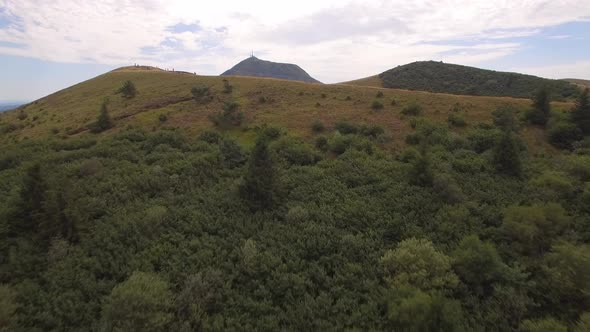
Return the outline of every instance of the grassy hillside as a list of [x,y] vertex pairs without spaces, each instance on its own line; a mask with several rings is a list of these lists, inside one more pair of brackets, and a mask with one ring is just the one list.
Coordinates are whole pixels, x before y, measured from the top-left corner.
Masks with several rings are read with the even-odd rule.
[[492,71],[477,68],[432,61],[423,62],[416,62],[394,68],[380,74],[379,76],[383,82],[383,86],[389,88],[414,90],[469,95],[494,96],[505,96],[521,98],[529,98],[541,87],[546,86],[551,90],[555,98],[562,99],[571,98],[579,92],[575,86],[562,80],[551,80],[523,74]]
[[[590,318],[590,155],[590,104],[581,97],[578,110],[569,116],[571,104],[538,102],[534,120],[548,116],[547,130],[520,120],[532,101],[524,99],[464,96],[344,85],[320,85],[260,78],[229,77],[230,89],[221,78],[133,67],[110,72],[0,116],[0,331],[522,331],[587,331]],[[89,126],[100,114],[102,123],[115,126]],[[128,99],[115,92],[125,83]],[[563,149],[548,146],[548,136]],[[87,128],[106,130],[92,134]]]
[[372,76],[364,78],[346,82],[340,84],[349,85],[364,86],[382,88],[383,86],[383,82],[379,75],[374,75],[376,76]]
[[311,83],[320,83],[300,67],[294,64],[280,63],[262,60],[253,56],[242,61],[223,73],[222,76],[241,76],[264,77],[300,81]]
[[[15,110],[0,115],[0,127],[4,133],[0,137],[0,142],[13,142],[26,139],[56,137],[65,138],[83,135],[96,135],[89,132],[88,125],[96,120],[102,103],[107,96],[110,101],[108,107],[116,127],[100,135],[108,136],[130,126],[141,127],[149,130],[168,127],[178,128],[193,135],[207,129],[221,130],[245,143],[252,139],[255,127],[265,124],[281,127],[295,135],[312,141],[316,135],[311,130],[312,124],[319,120],[331,131],[339,120],[347,120],[356,123],[380,124],[392,138],[382,143],[386,148],[398,148],[405,145],[404,137],[413,131],[410,117],[401,114],[401,109],[417,102],[423,109],[423,118],[445,125],[450,114],[457,113],[466,120],[467,128],[481,122],[491,122],[491,113],[500,105],[509,104],[522,112],[530,107],[530,100],[523,99],[461,96],[413,91],[382,89],[345,85],[320,85],[281,80],[243,77],[229,77],[229,83],[234,86],[232,94],[224,94],[222,78],[201,76],[184,73],[163,71],[155,68],[138,68],[130,67],[113,71],[53,94]],[[221,111],[225,101],[237,101],[246,118],[245,123],[240,128],[226,129],[216,129],[208,117]],[[542,132],[536,128],[527,128],[523,133],[534,149],[552,150],[545,142]],[[191,88],[197,86],[210,86],[214,98],[210,103],[200,104],[191,99]],[[133,81],[139,92],[135,98],[127,99],[115,93],[125,80]],[[571,106],[566,103],[554,103],[554,108],[565,110]],[[374,110],[371,105],[376,101],[384,105],[382,109]],[[164,114],[167,119],[164,123],[158,119]],[[466,128],[452,129],[461,133]],[[377,99],[379,90],[384,95]]]

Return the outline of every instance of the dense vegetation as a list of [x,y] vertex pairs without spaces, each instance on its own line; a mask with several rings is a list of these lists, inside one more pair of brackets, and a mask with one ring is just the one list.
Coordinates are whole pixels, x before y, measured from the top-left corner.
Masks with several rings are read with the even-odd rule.
[[[217,132],[203,132],[197,139],[184,136],[179,130],[144,130],[131,128],[98,140],[91,134],[78,138],[22,141],[2,148],[0,167],[0,330],[44,331],[51,330],[154,331],[229,330],[303,330],[498,331],[587,331],[590,321],[590,158],[584,140],[572,147],[572,153],[538,156],[529,155],[518,131],[522,124],[509,107],[494,112],[494,124],[471,125],[461,136],[451,132],[447,123],[434,123],[411,112],[415,127],[404,150],[391,154],[379,146],[393,134],[376,125],[362,125],[341,121],[332,132],[320,124],[315,125],[316,147],[274,127],[259,127],[254,145],[244,146]],[[196,90],[195,99],[208,95]]]
[[563,80],[551,80],[523,74],[494,71],[433,61],[425,61],[412,63],[391,69],[379,75],[385,88],[392,88],[418,90],[443,93],[488,96],[504,96],[524,98],[531,98],[536,91],[543,87],[547,87],[558,100],[573,97],[579,92],[576,86]]
[[300,67],[294,64],[279,63],[262,60],[252,56],[242,61],[223,73],[222,76],[227,76],[231,75],[244,76],[265,77],[314,83],[320,83],[312,77]]

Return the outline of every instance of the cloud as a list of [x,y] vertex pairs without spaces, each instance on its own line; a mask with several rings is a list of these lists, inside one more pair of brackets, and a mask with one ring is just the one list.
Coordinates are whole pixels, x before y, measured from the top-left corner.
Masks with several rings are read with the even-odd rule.
[[518,52],[524,45],[505,42],[511,38],[523,38],[540,34],[544,28],[590,18],[590,7],[585,0],[540,1],[526,0],[505,2],[484,0],[351,1],[325,0],[282,2],[229,0],[204,4],[193,0],[127,0],[123,1],[19,0],[0,0],[0,53],[29,57],[57,62],[78,63],[87,62],[114,65],[141,63],[200,72],[206,74],[219,74],[249,54],[252,49],[258,54],[264,54],[270,60],[297,63],[321,81],[333,82],[371,75],[410,61],[431,59],[472,64],[499,58]]
[[555,79],[571,78],[586,79],[590,79],[590,60],[583,61],[573,61],[575,62],[546,66],[524,67],[513,67],[512,71],[520,72],[538,76]]

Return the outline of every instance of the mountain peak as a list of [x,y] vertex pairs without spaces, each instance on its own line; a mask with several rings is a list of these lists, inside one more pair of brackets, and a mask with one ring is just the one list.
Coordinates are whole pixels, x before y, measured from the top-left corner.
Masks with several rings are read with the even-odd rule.
[[272,62],[260,59],[253,55],[243,60],[230,69],[221,74],[221,76],[244,76],[265,77],[314,83],[320,83],[297,65],[293,64]]

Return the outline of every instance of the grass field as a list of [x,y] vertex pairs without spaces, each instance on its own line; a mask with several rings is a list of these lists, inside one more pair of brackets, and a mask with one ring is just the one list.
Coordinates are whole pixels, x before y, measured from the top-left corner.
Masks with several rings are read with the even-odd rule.
[[[84,135],[97,135],[89,132],[86,127],[97,118],[102,101],[108,96],[110,114],[115,120],[115,127],[99,135],[110,135],[130,126],[138,126],[149,130],[161,127],[174,127],[196,136],[205,129],[216,129],[208,117],[220,111],[225,101],[238,101],[247,119],[241,127],[225,130],[227,134],[247,143],[254,137],[253,128],[265,124],[284,128],[294,135],[309,140],[315,138],[311,128],[314,121],[322,121],[330,131],[337,121],[346,120],[358,123],[378,124],[384,128],[389,138],[384,144],[386,148],[397,149],[404,145],[404,137],[411,132],[410,119],[399,113],[406,104],[417,103],[423,107],[423,117],[446,124],[449,113],[456,112],[466,120],[467,128],[480,122],[491,122],[491,112],[503,104],[510,104],[522,112],[530,106],[531,100],[500,97],[480,97],[375,88],[375,77],[364,79],[364,85],[338,84],[330,85],[314,84],[272,79],[244,77],[219,77],[199,76],[187,73],[170,72],[148,67],[126,67],[105,74],[58,92],[15,110],[0,115],[0,124],[3,128],[12,127],[11,131],[0,135],[0,143],[6,143],[31,138],[58,137],[65,138]],[[534,152],[552,151],[545,138],[542,130],[534,128],[524,128],[523,135]],[[214,96],[214,100],[206,104],[200,104],[190,99],[192,86],[210,86]],[[137,97],[126,99],[115,92],[125,80],[133,81],[138,91]],[[226,94],[222,92],[224,78],[234,86],[233,93]],[[571,106],[566,103],[554,103],[553,108],[565,110]],[[372,104],[376,99],[385,106],[379,110],[372,109]],[[162,123],[158,117],[164,113],[168,120]],[[377,97],[379,90],[384,96]],[[464,129],[453,129],[460,132]]]

